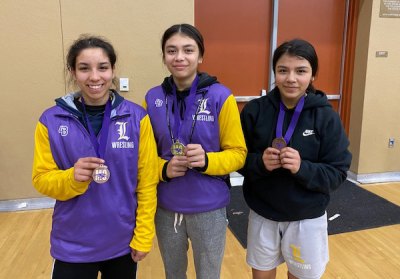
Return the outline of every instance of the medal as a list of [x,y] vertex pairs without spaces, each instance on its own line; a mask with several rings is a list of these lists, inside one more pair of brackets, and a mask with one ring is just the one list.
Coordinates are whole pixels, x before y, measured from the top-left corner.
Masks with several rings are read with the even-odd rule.
[[174,155],[183,156],[184,154],[184,150],[185,146],[178,140],[177,140],[172,144],[171,149],[171,153]]
[[287,146],[286,142],[282,137],[280,138],[275,138],[272,142],[272,147],[276,149],[280,150]]
[[100,184],[104,183],[108,181],[110,177],[110,171],[109,171],[107,166],[102,164],[94,170],[92,176],[93,180],[97,183]]

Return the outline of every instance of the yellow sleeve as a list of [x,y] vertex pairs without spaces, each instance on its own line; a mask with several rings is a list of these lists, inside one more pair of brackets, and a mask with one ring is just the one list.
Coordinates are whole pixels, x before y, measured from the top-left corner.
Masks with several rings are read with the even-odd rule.
[[142,104],[142,106],[147,112],[147,104],[145,99]]
[[35,139],[34,156],[32,174],[32,182],[37,191],[52,198],[63,201],[73,198],[84,193],[88,188],[89,182],[83,182],[75,181],[74,176],[74,167],[66,170],[60,170],[55,162],[51,152],[47,128],[43,124],[39,122],[36,127],[35,134]]
[[138,181],[136,193],[137,193],[137,201],[138,205],[136,215],[136,226],[134,232],[134,236],[130,244],[133,249],[144,252],[149,252],[151,249],[155,232],[155,226],[154,221],[157,204],[157,195],[156,188],[159,181],[158,176],[158,161],[156,145],[150,120],[148,114],[141,120],[140,127],[139,152],[138,167]]
[[222,106],[218,119],[220,132],[220,144],[222,152],[207,152],[208,160],[208,169],[203,173],[210,175],[226,175],[243,167],[247,153],[247,151],[240,120],[240,116],[236,101],[233,95],[230,95]]
[[[164,164],[168,161],[160,157],[158,157],[158,171],[159,181],[164,181],[163,178],[162,173],[164,165]],[[145,100],[144,100],[142,104],[142,107],[146,109],[147,111],[147,104]]]

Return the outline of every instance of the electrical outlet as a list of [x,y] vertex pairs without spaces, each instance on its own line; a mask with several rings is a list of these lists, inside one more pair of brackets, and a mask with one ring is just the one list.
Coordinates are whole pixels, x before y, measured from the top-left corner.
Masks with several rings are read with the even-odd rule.
[[388,146],[389,148],[393,148],[394,147],[395,139],[393,138],[389,138]]

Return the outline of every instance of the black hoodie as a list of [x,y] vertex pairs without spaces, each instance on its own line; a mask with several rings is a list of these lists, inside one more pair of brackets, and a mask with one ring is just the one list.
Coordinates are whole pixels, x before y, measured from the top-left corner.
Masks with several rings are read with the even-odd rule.
[[[320,91],[306,94],[304,106],[293,134],[288,145],[299,152],[301,159],[300,170],[294,175],[288,170],[282,168],[269,172],[265,167],[262,160],[262,155],[265,149],[271,146],[272,141],[276,136],[276,127],[280,104],[280,91],[276,88],[265,96],[251,101],[245,106],[241,113],[241,122],[248,150],[245,166],[239,171],[244,177],[243,191],[245,199],[250,208],[263,217],[276,221],[296,221],[306,219],[316,218],[324,214],[330,198],[330,192],[338,188],[346,179],[352,156],[348,149],[349,143],[338,114],[334,111],[325,94]],[[286,111],[283,129],[284,135],[294,112],[293,109]]]

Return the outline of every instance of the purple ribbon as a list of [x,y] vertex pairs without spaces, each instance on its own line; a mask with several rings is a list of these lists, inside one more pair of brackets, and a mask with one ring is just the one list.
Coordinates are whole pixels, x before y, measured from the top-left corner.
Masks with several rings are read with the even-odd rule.
[[[304,94],[300,99],[295,108],[295,110],[287,130],[284,137],[283,137],[286,143],[290,143],[289,142],[292,136],[302,110],[304,106],[305,98]],[[285,107],[281,100],[280,104],[280,108],[277,125],[276,130],[276,137],[278,138],[282,138],[282,133],[283,125],[285,114]]]
[[91,141],[95,149],[96,153],[98,157],[104,159],[105,150],[107,141],[110,121],[111,109],[111,99],[108,100],[106,104],[105,110],[102,123],[99,140],[97,138],[89,120],[86,112],[85,105],[83,97],[82,96],[82,101],[84,114],[86,123],[89,131]]

